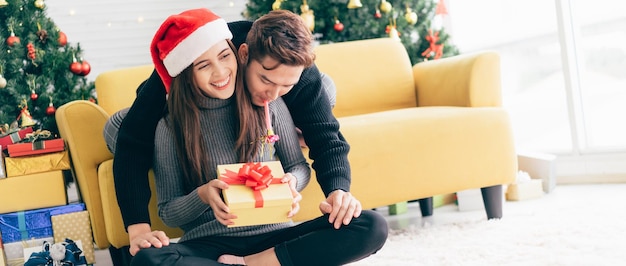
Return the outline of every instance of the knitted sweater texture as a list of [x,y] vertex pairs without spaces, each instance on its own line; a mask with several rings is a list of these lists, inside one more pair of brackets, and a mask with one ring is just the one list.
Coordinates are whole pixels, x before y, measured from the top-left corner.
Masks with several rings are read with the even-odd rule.
[[[153,165],[155,129],[159,120],[163,117],[166,106],[166,98],[165,89],[157,73],[153,71],[152,75],[139,86],[136,98],[120,127],[114,160],[114,173],[116,193],[125,226],[140,223],[150,223],[149,214],[147,206],[151,195],[148,180],[148,171]],[[339,131],[339,123],[333,115],[327,94],[322,88],[319,70],[315,65],[304,70],[298,83],[293,87],[291,91],[282,97],[289,110],[295,125],[302,130],[304,138],[310,149],[309,156],[313,161],[312,166],[316,173],[317,181],[326,195],[335,190],[350,191],[350,169],[347,157],[349,146]],[[228,23],[230,29],[233,34],[232,40],[236,47],[242,44],[252,24],[249,20]]]
[[[185,231],[181,241],[214,235],[233,236],[246,236],[269,232],[289,226],[289,223],[227,228],[216,220],[212,209],[200,199],[197,188],[192,191],[185,191],[181,166],[177,157],[174,137],[166,118],[160,121],[156,129],[155,140],[154,168],[159,210],[159,215],[166,225],[173,227],[179,227]],[[217,178],[217,165],[239,163],[235,149],[237,134],[238,120],[236,114],[236,106],[235,97],[225,100],[206,97],[201,100],[200,119],[202,136],[207,148],[206,153],[209,159],[205,164],[210,174],[208,180]],[[274,131],[281,139],[272,145],[262,144],[263,149],[254,160],[255,162],[264,161],[280,160],[285,171],[294,175],[297,180],[297,189],[302,190],[308,183],[310,179],[310,169],[301,151],[293,122],[283,101],[280,98],[270,103],[270,108]],[[260,137],[264,132],[258,132]],[[274,176],[278,178],[283,176]]]

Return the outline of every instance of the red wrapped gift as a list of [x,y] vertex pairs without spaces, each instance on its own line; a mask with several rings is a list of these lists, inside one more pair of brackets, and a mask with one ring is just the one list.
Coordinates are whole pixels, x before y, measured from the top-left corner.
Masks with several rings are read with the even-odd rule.
[[2,148],[2,150],[6,150],[8,145],[16,143],[25,138],[26,135],[33,132],[33,131],[32,127],[26,127],[10,134],[5,135],[1,137],[0,138],[0,145]]
[[30,155],[50,153],[57,152],[65,150],[64,140],[60,138],[56,139],[36,141],[31,143],[23,143],[13,144],[8,146],[8,152],[10,157],[16,157]]

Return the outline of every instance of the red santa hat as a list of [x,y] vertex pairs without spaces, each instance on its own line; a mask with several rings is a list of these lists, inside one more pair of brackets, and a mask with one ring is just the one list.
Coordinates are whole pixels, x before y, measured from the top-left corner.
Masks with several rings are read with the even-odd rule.
[[227,39],[232,39],[232,34],[229,29],[225,20],[221,18],[206,8],[199,8],[185,11],[179,14],[170,16],[163,22],[153,38],[151,45],[151,55],[157,72],[161,78],[165,86],[167,94],[169,92],[172,78],[178,75],[191,64],[201,55],[218,42]]

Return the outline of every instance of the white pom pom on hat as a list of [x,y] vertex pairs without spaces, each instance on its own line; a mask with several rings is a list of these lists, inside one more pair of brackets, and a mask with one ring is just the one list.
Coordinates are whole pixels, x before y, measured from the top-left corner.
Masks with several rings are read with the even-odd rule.
[[157,72],[161,78],[165,86],[167,94],[169,92],[172,78],[178,75],[195,60],[215,44],[220,41],[228,39],[232,39],[232,34],[229,29],[225,20],[218,16],[208,9],[204,8],[186,10],[179,14],[169,16],[161,25],[154,36],[151,45],[151,56]]

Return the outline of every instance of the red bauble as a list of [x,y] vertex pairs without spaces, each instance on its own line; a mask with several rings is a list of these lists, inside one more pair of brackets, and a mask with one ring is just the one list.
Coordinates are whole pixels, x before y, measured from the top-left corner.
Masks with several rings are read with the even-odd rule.
[[78,62],[72,62],[70,65],[70,71],[73,73],[78,75],[82,73],[82,64]]
[[81,72],[80,74],[84,76],[89,74],[91,70],[91,66],[90,65],[88,62],[83,60],[81,66]]
[[376,19],[380,19],[382,16],[382,15],[379,9],[376,9],[376,11],[374,15],[374,16]]
[[88,100],[93,103],[96,103],[96,100],[92,97],[91,96]]
[[336,32],[340,32],[343,31],[344,27],[344,25],[338,20],[336,20],[334,25],[334,29]]
[[49,116],[51,116],[55,114],[56,110],[56,109],[51,102],[48,107],[46,109],[46,114]]
[[6,41],[7,45],[12,46],[17,43],[18,45],[20,42],[20,41],[19,37],[12,35],[9,37],[8,37]]
[[32,92],[30,96],[30,97],[32,101],[36,101],[38,98],[38,94],[33,91]]
[[67,37],[65,33],[61,31],[59,31],[59,33],[58,42],[60,46],[65,46],[67,43]]

